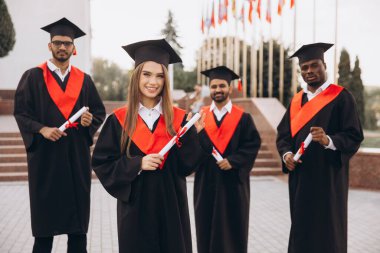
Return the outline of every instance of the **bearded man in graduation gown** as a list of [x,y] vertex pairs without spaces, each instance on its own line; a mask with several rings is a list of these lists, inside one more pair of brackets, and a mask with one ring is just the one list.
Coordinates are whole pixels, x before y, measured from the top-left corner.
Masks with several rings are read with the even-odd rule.
[[[211,106],[203,108],[203,112],[206,114],[204,135],[199,135],[202,150],[209,150],[196,172],[194,184],[194,203],[198,253],[243,253],[247,251],[250,195],[250,174],[261,143],[260,137],[251,116],[236,105],[231,104],[230,95],[232,91],[231,81],[238,78],[236,73],[224,66],[221,66],[201,72],[210,79],[209,87],[212,100]],[[212,156],[212,152],[218,152],[224,159],[219,162]]]
[[[278,127],[277,146],[279,153],[283,160],[283,172],[289,174],[289,189],[291,220],[291,226],[288,250],[289,253],[343,253],[347,252],[347,205],[349,180],[349,160],[357,151],[363,139],[363,134],[354,99],[350,92],[340,86],[327,82],[326,65],[324,61],[324,53],[333,45],[325,43],[316,43],[303,46],[290,57],[298,57],[302,78],[308,85],[293,97],[292,101]],[[297,163],[293,160],[294,155],[301,146],[310,132],[312,136],[312,141]]]
[[[93,143],[93,136],[105,118],[105,109],[90,76],[70,64],[70,57],[75,51],[74,39],[86,34],[66,18],[63,18],[41,29],[50,33],[51,42],[47,45],[52,53],[52,58],[38,66],[26,71],[23,75],[16,90],[14,114],[24,142],[27,154],[31,217],[32,233],[35,238],[33,252],[51,252],[53,236],[61,234],[68,234],[68,252],[86,252],[86,235],[89,223],[91,178],[90,161],[90,147]],[[90,108],[75,122],[70,122],[65,126],[69,128],[63,132],[57,129],[63,124],[74,114],[84,106]]]

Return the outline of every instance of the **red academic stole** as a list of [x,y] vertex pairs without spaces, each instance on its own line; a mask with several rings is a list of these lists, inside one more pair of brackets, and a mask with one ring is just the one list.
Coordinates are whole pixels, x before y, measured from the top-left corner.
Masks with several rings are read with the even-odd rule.
[[219,128],[218,127],[215,121],[213,114],[210,110],[210,106],[204,107],[203,112],[207,113],[206,114],[205,123],[205,130],[212,142],[216,149],[222,154],[223,154],[233,135],[240,120],[242,116],[244,111],[240,108],[234,105],[232,107],[231,113],[227,113],[224,118]]
[[38,67],[42,69],[43,73],[43,77],[49,94],[55,104],[66,120],[68,120],[71,113],[78,99],[81,90],[83,85],[84,77],[84,73],[78,69],[72,66],[71,67],[70,75],[68,81],[65,91],[63,91],[53,76],[48,69],[46,62],[38,66]]
[[[156,127],[153,133],[152,133],[144,122],[142,118],[138,115],[136,127],[131,139],[141,151],[145,154],[150,154],[159,153],[161,150],[172,138],[167,131],[164,118],[162,115],[160,117]],[[181,124],[185,115],[185,111],[176,107],[173,107],[174,116],[173,125],[174,131],[178,132],[181,126]],[[114,110],[114,113],[123,128],[124,124],[127,108],[125,107]],[[162,168],[165,162],[169,152],[165,156],[160,168]]]
[[336,98],[344,88],[335,84],[331,84],[329,87],[319,94],[314,98],[303,106],[301,106],[302,101],[303,91],[297,93],[292,100],[290,107],[290,119],[291,133],[293,138],[321,109],[322,109]]

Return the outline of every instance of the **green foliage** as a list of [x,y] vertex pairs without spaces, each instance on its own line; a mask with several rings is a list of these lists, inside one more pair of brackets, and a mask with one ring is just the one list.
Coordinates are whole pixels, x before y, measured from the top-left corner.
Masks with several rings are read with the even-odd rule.
[[361,79],[361,70],[359,66],[359,61],[358,57],[356,57],[355,64],[354,68],[351,74],[350,87],[349,85],[350,90],[354,97],[356,101],[360,120],[365,126],[366,128],[365,113],[365,109],[364,92],[364,88],[363,83]]
[[365,104],[365,121],[364,123],[365,129],[373,130],[380,129],[377,125],[377,120],[376,113],[380,114],[380,88],[375,89],[370,89],[366,90],[364,94],[366,103]]
[[6,56],[13,49],[15,42],[15,32],[13,24],[7,8],[6,4],[4,0],[0,0],[0,58]]
[[92,77],[102,100],[117,101],[125,101],[127,94],[127,86],[129,82],[129,78],[128,71],[123,70],[116,64],[104,59],[98,58],[93,59],[92,73]]
[[177,53],[178,54],[180,55],[180,50],[183,48],[178,41],[179,36],[178,36],[176,28],[176,23],[175,23],[173,14],[169,9],[168,14],[168,19],[165,25],[164,29],[161,30],[161,33],[168,42],[174,49]]
[[177,89],[181,89],[185,91],[185,92],[189,92],[193,91],[193,88],[197,81],[197,69],[195,68],[194,70],[190,71],[185,71],[181,66],[175,65],[174,66],[174,88]]
[[341,52],[340,59],[338,66],[338,74],[339,72],[338,84],[350,90],[351,70],[350,62],[350,58],[349,54],[347,50],[343,48]]

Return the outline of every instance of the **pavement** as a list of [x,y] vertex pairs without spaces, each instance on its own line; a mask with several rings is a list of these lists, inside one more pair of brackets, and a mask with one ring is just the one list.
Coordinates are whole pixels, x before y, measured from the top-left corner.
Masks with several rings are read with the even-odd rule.
[[[251,202],[249,228],[249,236],[248,253],[287,253],[287,247],[290,224],[289,208],[287,184],[282,177],[251,177]],[[32,253],[33,239],[31,232],[28,189],[27,182],[2,182],[0,186],[0,253]],[[349,195],[348,214],[348,253],[380,253],[380,192],[363,190],[350,189]],[[116,216],[116,200],[105,191],[99,181],[94,180],[92,185],[91,200],[91,214],[88,235],[88,252],[93,253],[101,252],[106,253],[118,252],[118,246]],[[193,242],[193,252],[196,253],[196,244],[194,222],[193,197],[193,177],[188,177],[188,193]],[[54,253],[66,252],[67,235],[55,236],[53,248]]]

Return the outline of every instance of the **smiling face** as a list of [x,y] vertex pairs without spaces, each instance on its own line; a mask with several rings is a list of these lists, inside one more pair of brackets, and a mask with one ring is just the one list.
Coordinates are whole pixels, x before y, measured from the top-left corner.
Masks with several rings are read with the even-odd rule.
[[230,95],[232,91],[232,87],[230,86],[226,80],[220,79],[212,79],[209,86],[210,88],[210,95],[213,101],[218,104],[226,104],[228,101],[229,95]]
[[141,72],[139,83],[139,88],[141,103],[144,105],[154,104],[157,102],[165,84],[165,77],[164,72],[162,68],[162,65],[152,61],[147,61],[149,62],[145,62]]
[[52,37],[51,41],[48,45],[49,49],[52,53],[53,58],[58,61],[61,62],[66,62],[71,56],[72,55],[75,48],[72,38],[65,36],[64,36],[57,35]]
[[309,86],[314,87],[318,87],[325,83],[327,79],[326,72],[326,64],[319,59],[316,59],[304,62],[300,65],[301,70],[301,74],[304,80]]

